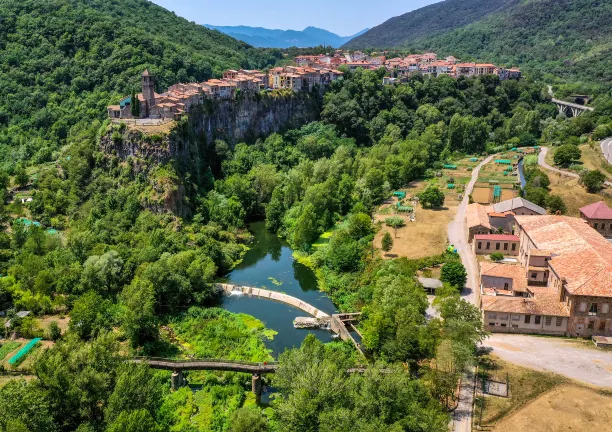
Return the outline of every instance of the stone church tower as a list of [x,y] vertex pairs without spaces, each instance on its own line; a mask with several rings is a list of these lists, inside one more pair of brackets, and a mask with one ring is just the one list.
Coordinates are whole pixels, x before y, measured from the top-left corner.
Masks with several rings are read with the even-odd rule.
[[145,70],[142,75],[142,92],[145,102],[141,108],[141,117],[149,117],[151,108],[156,105],[155,101],[154,78],[152,74],[150,74],[148,70]]

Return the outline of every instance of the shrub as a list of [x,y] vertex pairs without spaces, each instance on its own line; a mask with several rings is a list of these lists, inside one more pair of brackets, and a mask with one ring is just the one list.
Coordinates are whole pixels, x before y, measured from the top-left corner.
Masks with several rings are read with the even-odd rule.
[[490,254],[490,259],[493,261],[497,261],[495,262],[501,261],[504,259],[504,255],[502,253],[498,252],[495,252]]
[[382,239],[382,249],[387,252],[391,250],[393,246],[393,240],[389,232],[385,232],[385,233]]
[[568,165],[572,162],[580,159],[581,155],[581,150],[576,146],[572,144],[566,144],[556,149],[554,156],[554,162],[556,165],[563,166]]
[[57,341],[61,336],[61,330],[57,322],[58,321],[51,321],[46,331],[46,338],[52,341]]
[[437,187],[429,186],[426,190],[419,195],[419,199],[423,206],[424,207],[440,207],[444,204],[445,198],[444,193]]
[[600,191],[603,187],[606,179],[605,175],[599,170],[594,170],[590,171],[584,171],[581,179],[583,184],[588,192],[592,193],[596,193]]
[[396,229],[405,226],[405,221],[403,218],[397,217],[391,217],[385,219],[385,224],[390,227]]
[[452,286],[458,288],[463,288],[467,280],[467,273],[465,268],[461,262],[457,261],[452,261],[447,263],[442,267],[441,274],[441,281],[449,283]]

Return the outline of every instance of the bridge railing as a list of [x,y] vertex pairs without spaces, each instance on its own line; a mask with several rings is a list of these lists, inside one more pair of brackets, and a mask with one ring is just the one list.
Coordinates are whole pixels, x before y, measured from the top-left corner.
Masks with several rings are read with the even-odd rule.
[[250,362],[234,360],[220,359],[203,358],[183,359],[172,359],[156,357],[134,356],[129,359],[135,360],[153,362],[162,362],[169,363],[186,364],[202,362],[205,363],[221,363],[236,364],[250,366],[271,366],[278,365],[278,362]]

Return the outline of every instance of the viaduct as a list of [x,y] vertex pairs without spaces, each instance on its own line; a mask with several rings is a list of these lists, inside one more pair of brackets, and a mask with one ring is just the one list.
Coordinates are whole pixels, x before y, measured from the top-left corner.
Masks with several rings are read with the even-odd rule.
[[568,117],[577,117],[585,112],[594,110],[593,108],[578,104],[564,101],[552,98],[552,102],[556,104],[559,110],[559,114],[564,113]]

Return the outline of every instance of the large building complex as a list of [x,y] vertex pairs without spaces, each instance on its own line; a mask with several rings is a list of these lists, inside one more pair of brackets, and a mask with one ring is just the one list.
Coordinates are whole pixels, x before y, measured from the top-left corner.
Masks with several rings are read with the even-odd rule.
[[612,335],[612,244],[582,219],[562,216],[545,215],[541,216],[515,216],[515,235],[519,241],[518,263],[514,264],[482,262],[480,279],[481,299],[485,327],[490,331],[571,335],[575,336]]

